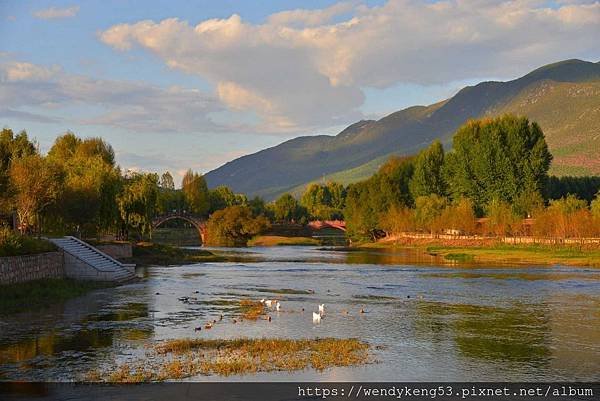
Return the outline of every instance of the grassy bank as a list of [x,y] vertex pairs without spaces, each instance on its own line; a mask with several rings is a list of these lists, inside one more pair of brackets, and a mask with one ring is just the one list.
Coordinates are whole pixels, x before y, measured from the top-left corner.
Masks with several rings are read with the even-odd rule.
[[150,351],[154,357],[112,368],[106,372],[94,371],[86,375],[85,380],[89,381],[122,382],[138,382],[176,380],[199,375],[217,375],[248,374],[275,371],[293,371],[305,369],[309,367],[320,370],[336,366],[353,366],[369,362],[369,345],[356,339],[323,338],[319,339],[255,339],[242,338],[229,340],[209,339],[181,339],[165,341],[154,346]]
[[12,233],[0,228],[0,257],[4,257],[26,255],[36,254],[55,251],[56,247],[50,242],[45,240]]
[[174,265],[189,264],[203,262],[212,262],[225,260],[224,258],[216,255],[208,251],[199,249],[187,249],[152,243],[142,242],[144,243],[138,243],[133,246],[133,257],[126,260],[127,263],[134,263],[138,266],[165,265]]
[[0,286],[0,313],[2,315],[20,312],[34,310],[44,306],[62,302],[68,299],[82,295],[90,291],[111,286],[109,283],[78,281],[67,279],[45,279],[22,283]]
[[509,264],[520,265],[524,264],[531,265],[559,265],[600,267],[600,248],[582,248],[575,246],[556,246],[536,244],[506,244],[491,240],[481,241],[470,243],[466,241],[458,241],[454,243],[448,240],[416,239],[407,239],[402,241],[392,242],[380,242],[369,244],[361,244],[360,248],[395,249],[404,249],[408,248],[421,250],[432,255],[438,255],[449,261],[481,263]]
[[283,246],[288,245],[303,246],[307,246],[320,245],[320,241],[314,238],[308,237],[295,237],[273,236],[268,236],[258,236],[252,239],[248,242],[248,246]]
[[444,256],[447,260],[466,261],[470,261],[482,263],[493,263],[521,264],[587,266],[600,267],[600,250],[593,250],[579,249],[575,247],[553,247],[542,245],[506,245],[505,244],[487,247],[463,247],[431,246],[427,248],[427,252]]

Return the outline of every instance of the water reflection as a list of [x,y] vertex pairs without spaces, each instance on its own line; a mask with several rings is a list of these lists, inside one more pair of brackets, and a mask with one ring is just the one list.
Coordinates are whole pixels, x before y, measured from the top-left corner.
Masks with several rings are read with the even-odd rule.
[[533,366],[540,366],[547,363],[551,352],[549,347],[550,331],[549,319],[543,306],[537,305],[515,305],[507,308],[477,305],[452,304],[433,302],[419,302],[417,307],[418,317],[415,327],[416,335],[426,336],[430,333],[449,332],[462,356],[472,358],[485,359],[495,361],[507,361],[526,362]]
[[[598,380],[600,361],[600,270],[578,268],[543,268],[440,265],[439,257],[402,252],[341,252],[302,247],[235,249],[240,261],[181,266],[148,268],[142,282],[113,289],[100,290],[84,297],[34,313],[10,317],[0,325],[0,378],[31,380],[78,380],[88,370],[108,367],[144,356],[146,345],[165,339],[192,337],[211,338],[254,337],[357,337],[372,344],[379,363],[355,368],[337,368],[324,372],[308,371],[226,378],[233,380],[452,380]],[[239,299],[279,298],[283,310],[271,313],[272,321],[233,321],[239,312]],[[326,315],[320,325],[312,325],[311,314],[321,302],[326,304]],[[211,330],[194,331],[213,319],[218,321]],[[198,377],[194,380],[210,380],[215,378]]]

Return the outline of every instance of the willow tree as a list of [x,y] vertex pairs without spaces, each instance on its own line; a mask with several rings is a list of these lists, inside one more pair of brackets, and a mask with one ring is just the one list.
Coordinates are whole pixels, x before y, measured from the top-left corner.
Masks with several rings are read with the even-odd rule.
[[117,198],[117,203],[123,225],[123,235],[128,238],[131,230],[138,231],[141,237],[151,235],[152,229],[152,220],[156,214],[159,200],[158,174],[149,174],[133,173],[126,177],[126,182],[122,191]]
[[99,138],[93,138],[81,139],[70,131],[56,139],[47,156],[52,163],[59,167],[64,177],[63,186],[58,200],[48,215],[54,229],[61,229],[68,232],[75,231],[84,235],[91,235],[102,231],[106,232],[117,228],[119,217],[119,211],[116,204],[116,198],[122,188],[122,179],[120,169],[116,166],[114,151],[111,145]]

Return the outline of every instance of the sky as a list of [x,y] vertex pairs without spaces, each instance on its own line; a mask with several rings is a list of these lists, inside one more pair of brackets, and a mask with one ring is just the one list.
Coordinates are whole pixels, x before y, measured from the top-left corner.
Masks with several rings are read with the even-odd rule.
[[600,1],[557,0],[553,1],[531,0],[511,1],[477,0],[421,1],[412,0],[288,1],[279,0],[113,1],[0,1],[0,124],[16,131],[25,130],[38,141],[42,151],[48,151],[56,137],[69,130],[82,137],[100,136],[114,147],[118,163],[125,169],[159,172],[171,171],[179,180],[188,167],[204,174],[228,161],[302,135],[335,134],[348,125],[362,119],[376,119],[411,105],[435,103],[455,94],[460,88],[486,80],[512,80],[542,65],[570,58],[600,61]]

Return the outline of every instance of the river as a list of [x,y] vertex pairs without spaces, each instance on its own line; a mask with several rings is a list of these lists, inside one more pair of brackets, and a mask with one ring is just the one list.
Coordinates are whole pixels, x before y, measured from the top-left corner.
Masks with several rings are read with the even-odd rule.
[[[336,251],[305,247],[215,249],[235,256],[234,262],[138,268],[139,282],[114,288],[98,290],[79,298],[38,311],[0,318],[0,380],[55,381],[81,380],[86,372],[144,357],[148,345],[164,339],[192,337],[217,338],[250,337],[356,337],[372,345],[375,362],[357,367],[332,368],[321,372],[310,370],[223,377],[198,376],[189,380],[252,380],[284,381],[297,380],[476,381],[599,381],[600,372],[600,270],[590,268],[463,265],[408,251]],[[281,299],[282,311],[270,313],[272,320],[232,322],[235,305],[243,298],[276,298]],[[320,303],[325,303],[325,316],[320,324],[312,324],[312,313]],[[224,318],[210,330],[193,330],[220,316]]]

